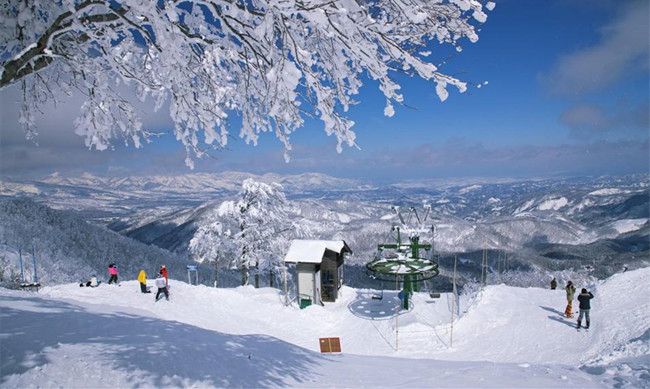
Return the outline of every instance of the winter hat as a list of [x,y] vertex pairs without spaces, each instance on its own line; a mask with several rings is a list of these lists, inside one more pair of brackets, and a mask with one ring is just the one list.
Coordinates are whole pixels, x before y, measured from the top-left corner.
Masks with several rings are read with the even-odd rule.
[[588,293],[587,289],[586,288],[582,288],[581,293]]

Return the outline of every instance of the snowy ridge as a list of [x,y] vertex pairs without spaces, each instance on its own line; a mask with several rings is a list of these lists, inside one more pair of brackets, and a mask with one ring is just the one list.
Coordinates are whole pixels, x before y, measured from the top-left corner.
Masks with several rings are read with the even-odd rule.
[[263,182],[277,182],[302,191],[327,190],[331,188],[351,188],[356,189],[364,185],[360,180],[341,179],[318,173],[308,173],[284,176],[270,173],[259,176],[250,173],[229,171],[221,173],[195,173],[180,175],[162,175],[135,177],[109,178],[95,176],[89,173],[85,173],[78,177],[72,177],[64,178],[57,174],[51,175],[44,179],[44,183],[66,186],[99,187],[106,189],[137,192],[170,192],[194,194],[198,192],[208,192],[216,190],[238,191],[242,181],[255,176]]
[[524,269],[581,268],[588,262],[597,269],[597,277],[604,278],[625,267],[632,268],[642,267],[650,249],[648,242],[650,207],[650,175],[640,175],[557,180],[498,181],[494,183],[459,181],[456,186],[423,180],[418,187],[412,183],[372,186],[356,180],[342,179],[315,173],[290,176],[271,174],[257,176],[247,173],[227,172],[218,174],[199,173],[179,176],[104,178],[87,175],[74,178],[50,177],[45,181],[26,183],[2,183],[2,195],[12,198],[23,195],[53,209],[74,210],[82,218],[147,244],[166,249],[186,257],[188,244],[202,220],[204,214],[224,201],[232,200],[241,186],[241,180],[253,176],[256,180],[282,183],[291,205],[290,213],[294,219],[304,219],[314,239],[344,239],[355,253],[348,263],[363,265],[374,257],[377,242],[383,242],[394,220],[390,205],[421,206],[424,201],[434,205],[433,215],[439,227],[435,239],[436,252],[444,253],[471,253],[484,250],[504,250],[516,257]]
[[[455,320],[453,348],[450,344],[448,295],[429,303],[428,295],[416,294],[413,309],[399,316],[399,346],[396,352],[395,317],[385,311],[394,307],[391,293],[386,293],[381,303],[369,297],[374,292],[343,287],[343,298],[335,303],[299,309],[284,305],[281,293],[276,289],[244,287],[223,290],[172,281],[172,301],[153,302],[153,294],[140,295],[136,281],[121,282],[121,287],[102,285],[98,288],[81,288],[73,284],[45,287],[38,295],[0,289],[0,304],[3,314],[2,387],[46,386],[84,387],[90,386],[311,387],[591,387],[650,387],[649,329],[650,325],[650,267],[617,275],[590,288],[596,297],[592,301],[592,327],[588,332],[575,330],[575,320],[561,317],[566,301],[562,290],[489,286],[470,302],[461,299],[461,317]],[[343,355],[318,355],[318,338],[335,336],[341,339]],[[66,374],[74,368],[75,378]]]

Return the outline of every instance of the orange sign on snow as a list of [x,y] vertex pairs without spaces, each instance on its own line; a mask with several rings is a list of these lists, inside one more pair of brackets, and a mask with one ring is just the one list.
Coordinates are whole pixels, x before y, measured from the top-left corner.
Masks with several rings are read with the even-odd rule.
[[339,337],[333,337],[331,338],[319,338],[320,349],[321,353],[328,353],[341,352],[341,345]]

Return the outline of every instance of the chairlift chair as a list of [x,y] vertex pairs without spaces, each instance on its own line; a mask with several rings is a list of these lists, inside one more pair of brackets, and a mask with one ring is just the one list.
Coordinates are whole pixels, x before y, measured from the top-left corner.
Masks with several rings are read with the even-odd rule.
[[441,295],[442,294],[433,292],[432,288],[430,288],[428,283],[426,280],[424,281],[426,289],[430,298],[435,299],[440,298]]

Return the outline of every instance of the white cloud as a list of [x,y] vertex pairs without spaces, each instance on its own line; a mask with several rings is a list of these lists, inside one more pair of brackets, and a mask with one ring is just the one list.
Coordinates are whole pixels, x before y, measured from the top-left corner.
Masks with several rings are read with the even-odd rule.
[[556,64],[550,74],[545,77],[551,91],[562,94],[577,95],[598,91],[619,81],[630,75],[642,74],[649,70],[649,44],[649,2],[645,0],[639,1],[627,2],[619,6],[619,11],[615,19],[609,24],[600,29],[601,38],[598,44],[562,57]]
[[646,135],[650,127],[650,110],[647,100],[641,104],[635,107],[626,107],[617,111],[607,112],[602,106],[591,103],[583,103],[577,104],[566,110],[560,116],[559,121],[569,127],[572,131],[572,135],[580,137],[589,137],[596,134],[615,131],[622,132],[626,130],[641,131]]

